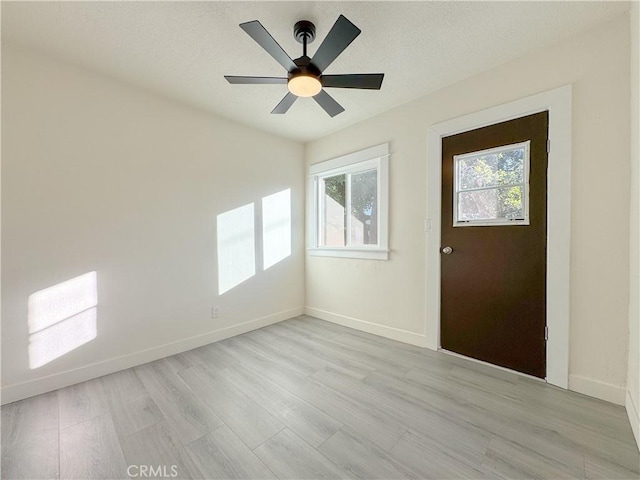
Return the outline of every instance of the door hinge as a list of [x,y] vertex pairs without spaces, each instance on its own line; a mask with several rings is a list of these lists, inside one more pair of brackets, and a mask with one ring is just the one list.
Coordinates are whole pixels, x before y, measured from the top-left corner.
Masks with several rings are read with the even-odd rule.
[[550,139],[547,139],[546,145],[547,151],[547,153],[550,153]]
[[544,333],[544,337],[545,341],[548,341],[548,326],[545,326]]

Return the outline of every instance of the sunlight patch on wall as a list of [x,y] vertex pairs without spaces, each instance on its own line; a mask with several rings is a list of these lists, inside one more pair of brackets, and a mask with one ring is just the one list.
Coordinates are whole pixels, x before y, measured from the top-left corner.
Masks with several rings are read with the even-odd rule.
[[291,255],[291,190],[287,189],[280,192],[262,198],[263,260],[263,269],[265,270]]
[[97,272],[90,272],[85,274],[37,292],[31,295],[28,300],[29,352],[29,364],[31,369],[36,369],[96,338],[97,334]]
[[252,203],[217,215],[217,245],[218,267],[218,293],[222,294],[226,292],[255,275],[255,233],[254,204]]

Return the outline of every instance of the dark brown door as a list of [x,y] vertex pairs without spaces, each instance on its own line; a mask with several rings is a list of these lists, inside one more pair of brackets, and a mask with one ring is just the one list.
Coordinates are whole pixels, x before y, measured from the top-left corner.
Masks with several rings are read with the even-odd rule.
[[[542,378],[546,376],[545,328],[546,324],[547,154],[548,111],[444,138],[442,144],[441,323],[441,345],[443,349]],[[528,202],[530,218],[525,218],[527,194],[524,153],[527,148],[529,152]],[[454,227],[454,208],[458,224]]]

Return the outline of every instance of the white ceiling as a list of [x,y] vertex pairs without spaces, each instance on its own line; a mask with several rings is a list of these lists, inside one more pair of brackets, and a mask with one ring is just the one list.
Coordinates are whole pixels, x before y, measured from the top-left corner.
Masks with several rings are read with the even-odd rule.
[[[433,1],[345,2],[208,2],[10,2],[2,1],[2,41],[43,50],[78,64],[257,128],[301,141],[315,139],[425,95],[436,90],[623,14],[629,7],[628,2],[437,2]],[[293,39],[293,24],[302,18],[316,23],[317,39],[308,47],[311,56],[339,15],[343,14],[361,29],[362,33],[324,73],[386,73],[381,91],[331,89],[327,91],[347,110],[332,119],[310,98],[299,99],[286,115],[270,115],[271,111],[286,93],[286,85],[229,85],[222,75],[285,76],[285,70],[238,27],[239,23],[258,19],[293,59],[302,54],[302,46]]]

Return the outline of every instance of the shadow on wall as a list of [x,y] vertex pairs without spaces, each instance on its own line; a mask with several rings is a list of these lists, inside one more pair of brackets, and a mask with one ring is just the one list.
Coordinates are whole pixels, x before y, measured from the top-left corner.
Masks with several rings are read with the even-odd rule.
[[31,369],[36,369],[72,351],[96,338],[97,334],[97,273],[93,271],[47,288],[30,295],[28,302],[29,345],[28,349],[29,365]]
[[221,295],[256,275],[256,224],[262,223],[262,269],[266,270],[291,255],[291,189],[286,189],[262,198],[260,216],[256,219],[255,203],[251,203],[217,215],[218,294]]

